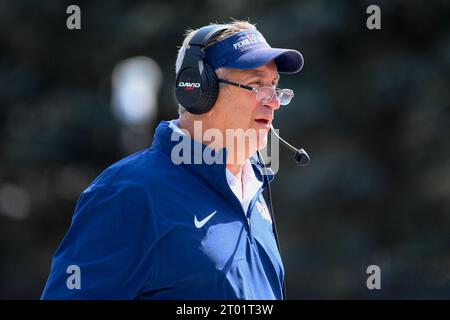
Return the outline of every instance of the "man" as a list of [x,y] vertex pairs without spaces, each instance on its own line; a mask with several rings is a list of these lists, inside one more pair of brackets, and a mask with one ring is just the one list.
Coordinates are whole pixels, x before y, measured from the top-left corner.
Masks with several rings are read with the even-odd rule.
[[[283,104],[288,104],[294,95],[290,89],[276,89],[280,72],[296,73],[303,67],[303,59],[299,51],[271,48],[253,25],[247,22],[235,21],[226,25],[212,25],[188,33],[178,54],[176,66],[177,77],[176,94],[179,104],[179,119],[161,122],[156,130],[152,147],[121,160],[104,171],[81,195],[78,201],[70,228],[54,257],[51,272],[41,298],[49,299],[284,299],[284,272],[271,217],[262,194],[273,174],[267,175],[255,152],[266,146],[268,132],[276,110]],[[208,155],[218,161],[211,162]]]

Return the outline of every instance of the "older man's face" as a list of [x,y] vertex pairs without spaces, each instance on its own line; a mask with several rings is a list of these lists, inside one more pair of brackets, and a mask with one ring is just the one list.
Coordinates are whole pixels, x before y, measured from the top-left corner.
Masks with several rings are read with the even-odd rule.
[[[253,155],[256,151],[265,147],[267,143],[267,135],[274,116],[274,112],[280,107],[280,103],[275,97],[269,102],[264,103],[256,100],[256,93],[251,91],[229,85],[221,86],[218,99],[211,113],[211,118],[214,118],[215,127],[219,129],[223,132],[227,129],[239,129],[252,131],[256,133],[256,140],[253,145],[257,146],[252,148],[252,143],[247,143],[246,151],[247,155]],[[257,88],[265,86],[276,86],[279,79],[276,63],[272,62],[256,69],[247,70],[229,69],[225,77],[227,80]]]

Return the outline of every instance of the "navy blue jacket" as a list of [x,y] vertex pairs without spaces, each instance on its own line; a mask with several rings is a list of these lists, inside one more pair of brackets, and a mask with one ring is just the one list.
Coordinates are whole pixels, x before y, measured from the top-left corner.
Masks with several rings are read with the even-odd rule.
[[[261,213],[261,207],[268,208],[261,193],[266,183],[252,200],[246,213],[227,183],[225,164],[174,164],[171,160],[171,153],[182,137],[171,129],[168,122],[161,122],[157,128],[152,147],[121,160],[107,169],[80,195],[70,227],[52,261],[51,271],[42,295],[42,299],[283,299],[284,270],[271,224]],[[262,169],[256,158],[251,158],[252,166],[258,179],[262,180]],[[70,266],[79,267],[79,287],[70,286],[74,274]],[[193,147],[198,143],[190,139],[192,155],[199,150]],[[212,153],[226,159],[226,152],[224,148],[219,153]],[[202,152],[209,147],[201,145]]]

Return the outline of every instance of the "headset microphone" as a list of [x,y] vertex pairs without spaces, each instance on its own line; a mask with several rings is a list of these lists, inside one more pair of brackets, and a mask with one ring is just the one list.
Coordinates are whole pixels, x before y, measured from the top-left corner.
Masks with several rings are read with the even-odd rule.
[[307,166],[310,162],[310,158],[306,151],[304,149],[300,148],[298,149],[293,146],[279,136],[275,131],[272,125],[271,126],[271,131],[283,145],[295,153],[295,154],[294,158],[298,165],[303,166]]

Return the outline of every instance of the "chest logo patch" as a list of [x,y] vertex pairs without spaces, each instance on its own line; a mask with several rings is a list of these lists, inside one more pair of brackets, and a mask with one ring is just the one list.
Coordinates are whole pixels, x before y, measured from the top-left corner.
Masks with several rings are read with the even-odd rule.
[[195,226],[197,229],[201,228],[216,214],[217,210],[215,211],[203,219],[199,221],[197,218],[197,216],[194,216],[194,222]]

